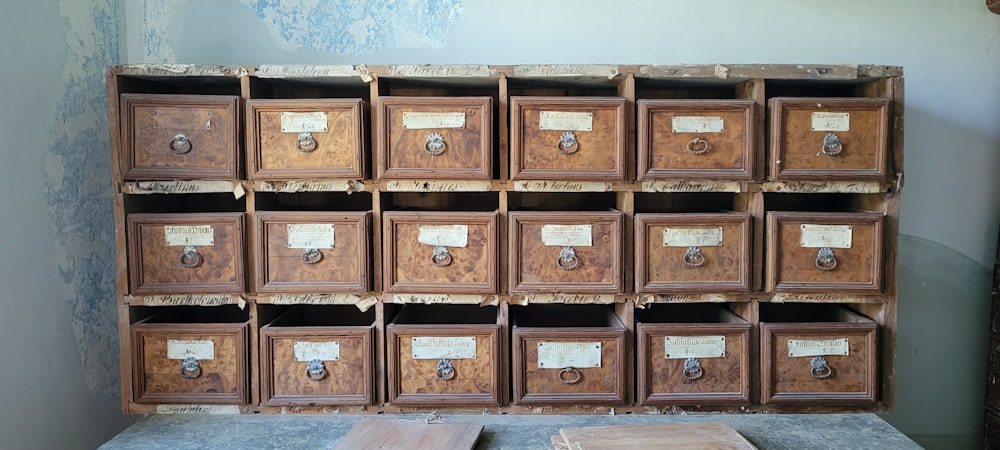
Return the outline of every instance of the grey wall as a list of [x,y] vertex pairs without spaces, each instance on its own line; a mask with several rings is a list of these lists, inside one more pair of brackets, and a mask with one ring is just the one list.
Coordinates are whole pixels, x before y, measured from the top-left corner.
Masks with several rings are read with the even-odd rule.
[[120,412],[113,292],[111,206],[103,77],[106,66],[119,60],[122,7],[116,0],[73,1],[8,0],[0,17],[0,58],[4,66],[0,106],[0,242],[0,284],[3,288],[0,318],[0,396],[6,408],[0,423],[0,447],[21,449],[94,448],[127,424]]

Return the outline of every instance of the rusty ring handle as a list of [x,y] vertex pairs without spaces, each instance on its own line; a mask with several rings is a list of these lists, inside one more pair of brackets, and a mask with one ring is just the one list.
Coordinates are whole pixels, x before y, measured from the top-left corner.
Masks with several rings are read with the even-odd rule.
[[181,363],[179,373],[182,378],[189,379],[196,379],[202,374],[202,370],[197,359],[193,357],[186,357]]
[[829,247],[823,247],[818,250],[815,264],[817,268],[823,271],[831,271],[835,269],[838,263],[833,249]]
[[185,246],[183,251],[179,258],[179,261],[182,266],[186,268],[197,268],[203,261],[202,257],[195,246],[190,246]]
[[561,248],[559,256],[557,259],[557,266],[563,270],[574,270],[580,266],[580,262],[577,256],[574,248],[567,246]]
[[828,133],[824,136],[823,143],[821,148],[821,152],[826,155],[831,156],[835,156],[841,153],[843,149],[843,145],[839,138],[836,134],[832,133]]
[[687,358],[684,362],[684,368],[682,374],[685,381],[693,381],[699,379],[704,375],[704,371],[700,361],[698,358]]
[[699,267],[706,263],[706,259],[701,250],[699,246],[690,246],[687,250],[682,258],[685,265],[689,267]]
[[438,267],[445,267],[451,264],[453,260],[452,256],[448,253],[448,248],[444,246],[435,246],[433,252],[431,260],[433,266]]
[[429,133],[426,138],[424,148],[425,152],[433,156],[437,156],[443,153],[448,148],[442,133],[434,133]]
[[708,152],[711,146],[708,141],[700,137],[696,137],[687,143],[687,151],[692,154],[696,155],[700,155]]
[[298,139],[296,145],[296,150],[303,153],[309,153],[317,149],[318,144],[311,132],[299,132],[298,135]]
[[192,150],[193,146],[192,142],[183,134],[178,134],[170,141],[169,145],[169,149],[173,154],[178,155],[183,155],[188,153]]
[[443,381],[447,381],[451,380],[455,378],[456,374],[453,364],[451,360],[447,358],[442,358],[437,364],[436,371],[436,375],[439,380]]
[[[560,381],[565,384],[575,384],[579,382],[582,378],[582,374],[576,368],[572,367],[565,367],[559,371],[558,376]],[[575,376],[572,378],[566,378],[563,374],[570,374]]]
[[563,132],[557,145],[559,152],[563,154],[572,154],[577,152],[579,148],[579,144],[573,131],[566,131]]
[[306,264],[312,265],[317,263],[323,259],[323,254],[319,249],[315,248],[305,248],[301,256],[301,260]]
[[825,357],[821,356],[816,356],[810,362],[810,374],[816,379],[825,379],[831,376],[833,372]]
[[327,374],[325,364],[322,360],[316,359],[312,359],[307,362],[306,371],[306,377],[311,381],[319,381],[325,378]]

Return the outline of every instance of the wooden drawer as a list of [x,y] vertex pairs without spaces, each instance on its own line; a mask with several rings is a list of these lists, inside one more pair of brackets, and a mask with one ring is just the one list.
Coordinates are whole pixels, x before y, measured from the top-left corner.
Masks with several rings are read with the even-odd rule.
[[300,99],[262,100],[247,100],[247,125],[250,135],[248,140],[249,168],[251,179],[313,179],[336,178],[364,178],[365,145],[364,130],[364,104],[362,99]]
[[377,177],[389,179],[490,179],[492,175],[493,151],[493,140],[492,97],[380,97],[378,111],[379,117],[377,135],[379,151],[377,157]]
[[502,364],[500,346],[500,326],[496,308],[465,305],[435,305],[422,307],[406,306],[387,327],[389,402],[398,405],[500,405],[500,374]]
[[771,98],[769,105],[771,124],[769,165],[771,180],[881,180],[886,178],[889,98],[782,98]]
[[711,304],[671,304],[650,306],[648,311],[639,311],[637,315],[638,367],[637,381],[640,404],[652,405],[669,404],[739,404],[749,402],[750,393],[749,334],[751,325],[722,306]]
[[884,215],[880,213],[798,212],[768,212],[767,217],[766,292],[819,292],[842,291],[877,294],[881,292],[883,275],[883,227]]
[[359,293],[368,291],[370,286],[369,271],[369,232],[370,212],[257,212],[256,217],[256,242],[254,256],[257,261],[255,279],[257,292],[320,293],[349,292]]
[[700,292],[747,292],[750,287],[750,258],[751,236],[750,215],[745,213],[694,213],[690,214],[635,214],[636,293]]
[[239,97],[231,96],[141,94],[121,94],[121,116],[123,157],[123,178],[128,179],[233,179],[238,177],[238,140],[240,135],[239,110]]
[[637,179],[642,180],[673,179],[679,178],[752,180],[755,157],[755,102],[751,100],[638,100],[638,162]]
[[[773,314],[761,313],[761,404],[807,404],[820,402],[830,404],[869,404],[877,401],[878,371],[877,323],[838,305],[769,305],[780,311]],[[806,306],[813,307],[803,311],[792,311]]]
[[625,328],[619,319],[605,305],[537,305],[528,310],[520,310],[515,316],[512,333],[512,344],[514,404],[625,404]]
[[383,214],[383,289],[388,292],[431,293],[495,293],[497,289],[498,238],[497,233],[498,214],[494,212],[458,212],[388,211]]
[[575,179],[624,180],[626,160],[625,99],[618,97],[530,97],[514,96],[510,98],[511,106],[510,175],[512,179],[545,180],[570,180]]
[[374,311],[362,313],[352,306],[325,307],[299,306],[260,329],[260,366],[262,406],[331,405],[371,405],[374,399],[373,343],[374,335]]
[[170,322],[171,318],[160,321],[137,323],[131,327],[132,351],[132,377],[134,401],[138,403],[169,404],[246,404],[249,400],[247,393],[247,323],[196,323]]
[[127,218],[130,288],[132,294],[213,293],[243,293],[245,288],[244,275],[244,232],[243,213],[192,213],[148,214],[130,214]]
[[621,212],[612,210],[599,212],[543,212],[517,211],[509,213],[509,289],[511,293],[529,293],[544,292],[617,294],[622,292],[622,228],[623,216]]

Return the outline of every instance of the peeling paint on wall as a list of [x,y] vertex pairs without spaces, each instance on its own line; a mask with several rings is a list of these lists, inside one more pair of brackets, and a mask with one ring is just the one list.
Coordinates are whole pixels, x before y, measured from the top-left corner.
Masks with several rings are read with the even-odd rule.
[[117,317],[115,298],[114,235],[105,85],[105,76],[108,66],[118,63],[120,56],[121,3],[116,0],[94,0],[87,2],[59,0],[59,8],[65,28],[67,50],[52,127],[54,146],[47,155],[45,184],[49,210],[54,228],[56,260],[62,291],[71,309],[71,324],[77,338],[87,386],[96,395],[109,400],[117,399],[119,392]]

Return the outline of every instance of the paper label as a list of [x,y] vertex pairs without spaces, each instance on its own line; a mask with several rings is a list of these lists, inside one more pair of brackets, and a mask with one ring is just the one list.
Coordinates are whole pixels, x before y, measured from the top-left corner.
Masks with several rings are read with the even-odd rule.
[[850,127],[850,113],[815,112],[812,112],[811,125],[812,131],[849,131]]
[[721,227],[717,228],[666,228],[663,232],[663,247],[689,247],[693,246],[706,247],[721,246],[723,239],[723,232]]
[[281,132],[286,133],[317,132],[328,132],[328,121],[327,112],[281,112]]
[[187,226],[169,226],[164,226],[166,246],[214,246],[214,227],[211,225]]
[[182,360],[189,357],[193,357],[199,360],[210,360],[214,359],[214,342],[210,340],[175,340],[169,339],[167,342],[167,356],[169,359]]
[[289,249],[329,249],[334,248],[335,238],[335,228],[334,224],[287,224],[287,244]]
[[156,406],[156,414],[240,414],[240,407],[237,405],[198,405],[162,404]]
[[449,128],[465,128],[466,116],[464,112],[443,113],[425,112],[403,112],[403,127],[406,129],[426,129]]
[[491,190],[492,183],[488,180],[480,181],[450,181],[428,180],[390,180],[385,182],[382,190],[386,192],[486,192]]
[[339,341],[314,342],[308,341],[297,341],[293,343],[293,351],[295,360],[299,362],[307,362],[315,359],[323,361],[339,361],[340,357],[340,348]]
[[437,225],[433,226],[425,225],[419,225],[418,242],[425,245],[435,246],[458,247],[463,248],[467,246],[468,236],[468,225]]
[[739,182],[694,181],[684,180],[672,180],[670,181],[646,181],[642,182],[642,192],[742,192],[744,189]]
[[788,357],[803,357],[820,356],[837,355],[844,356],[849,355],[849,340],[845,338],[838,339],[818,340],[796,340],[792,339],[788,340]]
[[237,295],[229,294],[166,294],[162,295],[151,295],[142,297],[138,304],[146,306],[178,306],[182,305],[201,306],[215,306],[231,304],[237,304],[241,298]]
[[576,247],[587,247],[592,246],[592,225],[543,225],[541,231],[541,238],[545,246]]
[[413,359],[476,359],[476,337],[413,337],[411,342],[412,356]]
[[612,184],[608,182],[578,181],[564,181],[534,180],[532,181],[515,181],[514,186],[514,191],[531,192],[607,192],[612,190]]
[[725,336],[664,336],[665,359],[704,358],[720,358],[725,356]]
[[541,111],[539,121],[541,131],[542,130],[575,131],[592,131],[593,123],[593,113],[587,112],[570,112],[548,111]]
[[849,225],[824,225],[802,224],[800,246],[804,248],[821,248],[825,247],[834,248],[851,248],[852,242],[852,227]]
[[513,296],[510,301],[522,306],[535,303],[551,303],[574,304],[611,304],[615,302],[615,295],[611,294],[577,294],[553,293],[551,294],[528,294]]
[[577,369],[584,368],[601,368],[601,342],[538,342],[537,347],[537,354],[538,368],[557,369],[572,367]]
[[723,131],[724,127],[724,120],[722,117],[708,116],[676,116],[672,118],[672,132],[677,133],[718,133]]

